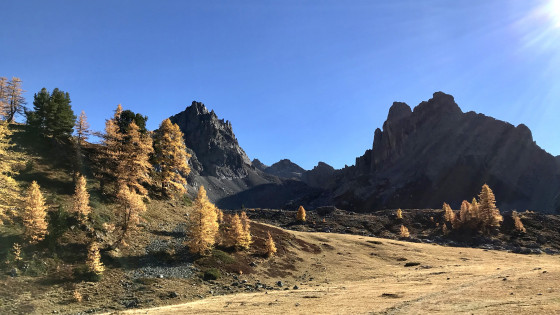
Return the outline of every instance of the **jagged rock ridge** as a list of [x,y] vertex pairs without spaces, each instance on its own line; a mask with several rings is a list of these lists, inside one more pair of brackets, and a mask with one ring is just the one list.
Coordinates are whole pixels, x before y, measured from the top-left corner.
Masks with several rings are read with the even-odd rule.
[[559,208],[558,193],[560,189],[560,168],[555,158],[534,144],[530,130],[524,125],[515,126],[475,112],[463,113],[452,96],[438,91],[429,101],[421,103],[412,110],[406,103],[394,102],[382,130],[376,129],[372,148],[356,159],[356,165],[337,172],[330,188],[337,206],[360,211],[388,208],[438,208],[445,200],[457,208],[462,200],[469,199],[476,195],[484,183],[488,183],[494,190],[498,199],[498,207],[521,210],[527,209],[551,212]]

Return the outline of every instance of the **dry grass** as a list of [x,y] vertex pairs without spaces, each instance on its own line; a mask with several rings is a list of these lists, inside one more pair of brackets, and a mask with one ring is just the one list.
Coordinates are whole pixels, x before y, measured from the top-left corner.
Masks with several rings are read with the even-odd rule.
[[[560,267],[555,256],[541,255],[522,255],[503,252],[468,248],[457,248],[348,235],[319,233],[294,232],[297,237],[307,242],[321,246],[323,250],[319,255],[303,251],[299,253],[301,259],[294,264],[293,278],[277,278],[286,282],[289,286],[298,285],[299,290],[261,292],[211,297],[181,305],[150,309],[129,311],[134,314],[237,313],[249,314],[256,313],[332,313],[360,314],[371,313],[398,314],[471,313],[553,313],[560,309]],[[407,263],[413,267],[404,267]]]

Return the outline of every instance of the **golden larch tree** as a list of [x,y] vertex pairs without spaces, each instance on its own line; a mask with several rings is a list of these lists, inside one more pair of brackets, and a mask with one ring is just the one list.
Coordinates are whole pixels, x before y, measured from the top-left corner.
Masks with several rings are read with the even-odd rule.
[[483,225],[482,229],[484,233],[489,233],[493,229],[498,228],[503,220],[498,208],[496,206],[496,202],[495,197],[492,191],[488,185],[484,184],[481,191],[479,195],[480,204],[479,205],[479,215]]
[[296,218],[298,221],[305,222],[306,220],[306,212],[303,206],[300,205],[297,212]]
[[118,121],[122,112],[122,108],[119,103],[112,119],[106,120],[105,127],[105,132],[103,135],[103,140],[102,145],[98,153],[95,157],[96,159],[95,176],[99,179],[102,192],[108,192],[116,195],[121,187],[117,185],[112,186],[110,192],[107,187],[109,183],[116,184],[117,178],[117,171],[122,160],[124,154],[123,152],[124,134],[120,132]]
[[455,213],[451,208],[449,204],[445,203],[443,204],[443,208],[444,216],[443,214],[444,221],[444,225],[448,225],[451,227],[455,227],[457,226],[456,219],[457,221]]
[[188,238],[187,244],[191,253],[205,254],[212,248],[215,243],[219,227],[217,215],[215,207],[208,199],[206,191],[203,186],[200,186],[197,196],[193,203],[193,205],[188,218]]
[[7,87],[8,81],[6,77],[0,77],[0,116],[5,117],[7,113]]
[[232,245],[239,249],[243,249],[248,248],[248,244],[245,244],[244,230],[242,222],[239,215],[235,214],[235,215],[231,216],[229,235],[231,239],[231,241],[227,243],[234,244]]
[[99,249],[99,247],[96,241],[92,241],[89,245],[88,247],[88,251],[86,263],[87,266],[89,271],[96,274],[96,275],[100,275],[104,272],[104,267],[101,261],[101,257]]
[[33,181],[28,190],[25,202],[25,206],[22,217],[23,221],[25,239],[30,243],[34,244],[44,239],[47,233],[47,221],[46,223],[47,207],[43,195],[40,190],[40,188],[36,181]]
[[0,225],[4,222],[9,221],[9,217],[15,215],[15,210],[21,200],[20,196],[21,194],[19,187],[13,177],[17,174],[17,165],[23,162],[23,155],[20,153],[12,150],[13,145],[10,140],[11,132],[6,121],[0,121]]
[[22,82],[20,78],[14,77],[13,76],[12,80],[7,82],[5,90],[4,101],[4,106],[3,113],[4,111],[4,116],[9,123],[13,122],[15,115],[23,113],[25,103],[25,99],[22,95],[24,91],[21,86]]
[[245,211],[242,211],[240,217],[243,229],[243,233],[241,245],[242,248],[248,249],[252,243],[252,236],[250,230],[250,224],[251,226],[250,220],[247,215]]
[[512,218],[514,222],[514,226],[517,231],[522,233],[526,233],[526,230],[521,220],[520,215],[516,212],[518,211],[513,211],[512,214]]
[[190,170],[188,163],[190,156],[187,152],[183,134],[177,124],[173,124],[170,119],[166,119],[161,124],[159,128],[154,134],[154,162],[158,167],[158,174],[157,178],[160,183],[163,194],[168,196],[170,191],[183,193],[186,191],[185,186],[187,183],[185,177],[189,174]]
[[265,244],[266,255],[269,257],[271,257],[276,254],[277,250],[275,243],[269,231],[267,233],[267,238]]
[[403,218],[402,210],[401,209],[397,209],[396,213],[396,217],[398,220],[402,220]]
[[89,137],[91,133],[89,124],[87,121],[87,117],[84,111],[81,111],[81,112],[76,122],[74,130],[75,130],[76,138],[77,142],[79,146],[82,146],[84,143]]
[[115,216],[117,220],[115,231],[120,232],[119,236],[113,247],[121,245],[126,245],[125,241],[129,234],[129,231],[134,229],[139,222],[141,213],[146,211],[146,205],[144,204],[143,197],[125,185],[121,185],[117,197],[117,203],[118,205],[115,209]]
[[150,154],[153,152],[152,140],[149,134],[141,134],[139,128],[134,121],[130,125],[125,137],[121,157],[116,170],[117,181],[119,185],[125,185],[139,194],[145,197],[148,193],[146,189],[143,185],[151,183],[150,172],[152,166],[149,161]]
[[410,234],[408,228],[403,225],[401,225],[400,230],[400,236],[404,238],[406,238],[410,237]]
[[87,182],[84,176],[80,175],[78,178],[75,188],[75,192],[73,198],[72,211],[76,216],[79,221],[83,224],[85,223],[91,210],[89,203],[90,194],[87,191]]

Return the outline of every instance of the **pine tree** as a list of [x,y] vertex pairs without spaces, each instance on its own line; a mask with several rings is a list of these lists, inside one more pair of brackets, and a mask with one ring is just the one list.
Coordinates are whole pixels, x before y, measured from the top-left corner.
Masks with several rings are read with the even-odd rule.
[[81,111],[80,115],[75,125],[75,132],[78,146],[82,146],[87,139],[88,139],[90,134],[91,134],[90,127],[89,123],[87,121],[87,117],[84,111]]
[[76,118],[72,109],[69,93],[63,91],[56,88],[50,94],[47,89],[43,88],[40,92],[34,95],[34,111],[26,111],[27,123],[35,133],[37,132],[46,137],[51,137],[57,139],[68,139],[73,132],[73,128],[75,124]]
[[267,232],[267,237],[265,245],[266,251],[266,255],[269,257],[271,257],[276,254],[277,250],[275,243],[270,233],[271,232]]
[[33,181],[28,190],[25,202],[25,206],[22,218],[24,227],[24,237],[32,244],[36,243],[44,239],[47,233],[47,224],[46,220],[47,210],[44,199],[39,186],[36,181]]
[[83,225],[86,221],[91,209],[89,205],[89,198],[90,196],[88,192],[86,187],[87,183],[84,176],[79,176],[76,185],[75,189],[75,193],[73,197],[73,202],[72,211],[76,216]]
[[99,250],[99,248],[97,243],[98,242],[92,241],[88,247],[88,253],[87,257],[86,264],[90,272],[91,272],[99,276],[103,273],[104,269],[104,267],[101,261],[101,256]]
[[14,118],[16,114],[22,114],[24,109],[25,101],[24,97],[22,95],[24,91],[21,87],[21,79],[13,76],[12,80],[6,83],[5,91],[3,96],[4,100],[3,103],[4,109],[3,111],[6,119],[9,123],[13,122]]
[[298,209],[296,218],[298,221],[305,222],[306,220],[306,212],[304,208],[300,205]]
[[400,230],[400,236],[404,238],[406,238],[410,237],[410,234],[408,228],[403,225],[401,225]]
[[214,205],[209,201],[205,190],[203,186],[200,186],[197,196],[193,203],[193,207],[189,216],[188,225],[188,234],[189,238],[188,242],[189,250],[193,253],[204,254],[208,252],[216,242],[216,237],[219,227],[217,220],[217,214]]
[[186,151],[186,147],[184,141],[184,137],[178,125],[171,123],[170,119],[166,119],[161,124],[159,128],[155,133],[154,138],[154,163],[159,167],[158,179],[161,184],[162,192],[167,196],[169,191],[176,191],[181,193],[185,193],[185,187],[186,183],[185,176],[189,174],[190,170],[187,161],[190,156]]
[[479,195],[480,204],[479,207],[480,218],[483,225],[482,229],[484,233],[489,233],[493,229],[498,228],[503,220],[503,218],[495,204],[496,203],[494,194],[488,185],[484,184],[481,191]]
[[397,209],[396,213],[396,217],[398,220],[402,220],[403,218],[402,210],[401,209]]
[[252,236],[250,230],[250,220],[247,215],[245,211],[242,211],[240,217],[243,229],[243,233],[240,245],[242,248],[247,249],[249,248],[252,242]]
[[17,175],[16,166],[23,161],[23,157],[21,153],[11,150],[13,146],[9,138],[12,134],[8,126],[7,122],[0,121],[0,226],[3,222],[7,222],[9,217],[15,215],[15,208],[20,204],[20,189],[13,177]]

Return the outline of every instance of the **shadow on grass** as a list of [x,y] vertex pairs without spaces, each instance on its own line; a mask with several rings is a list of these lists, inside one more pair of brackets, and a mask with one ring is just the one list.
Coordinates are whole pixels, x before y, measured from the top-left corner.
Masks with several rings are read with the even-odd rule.
[[19,181],[23,181],[29,183],[36,181],[42,187],[48,187],[49,190],[53,191],[58,194],[70,195],[73,194],[74,186],[73,181],[65,181],[60,179],[56,179],[50,178],[48,174],[44,172],[23,172],[18,175],[15,179]]

